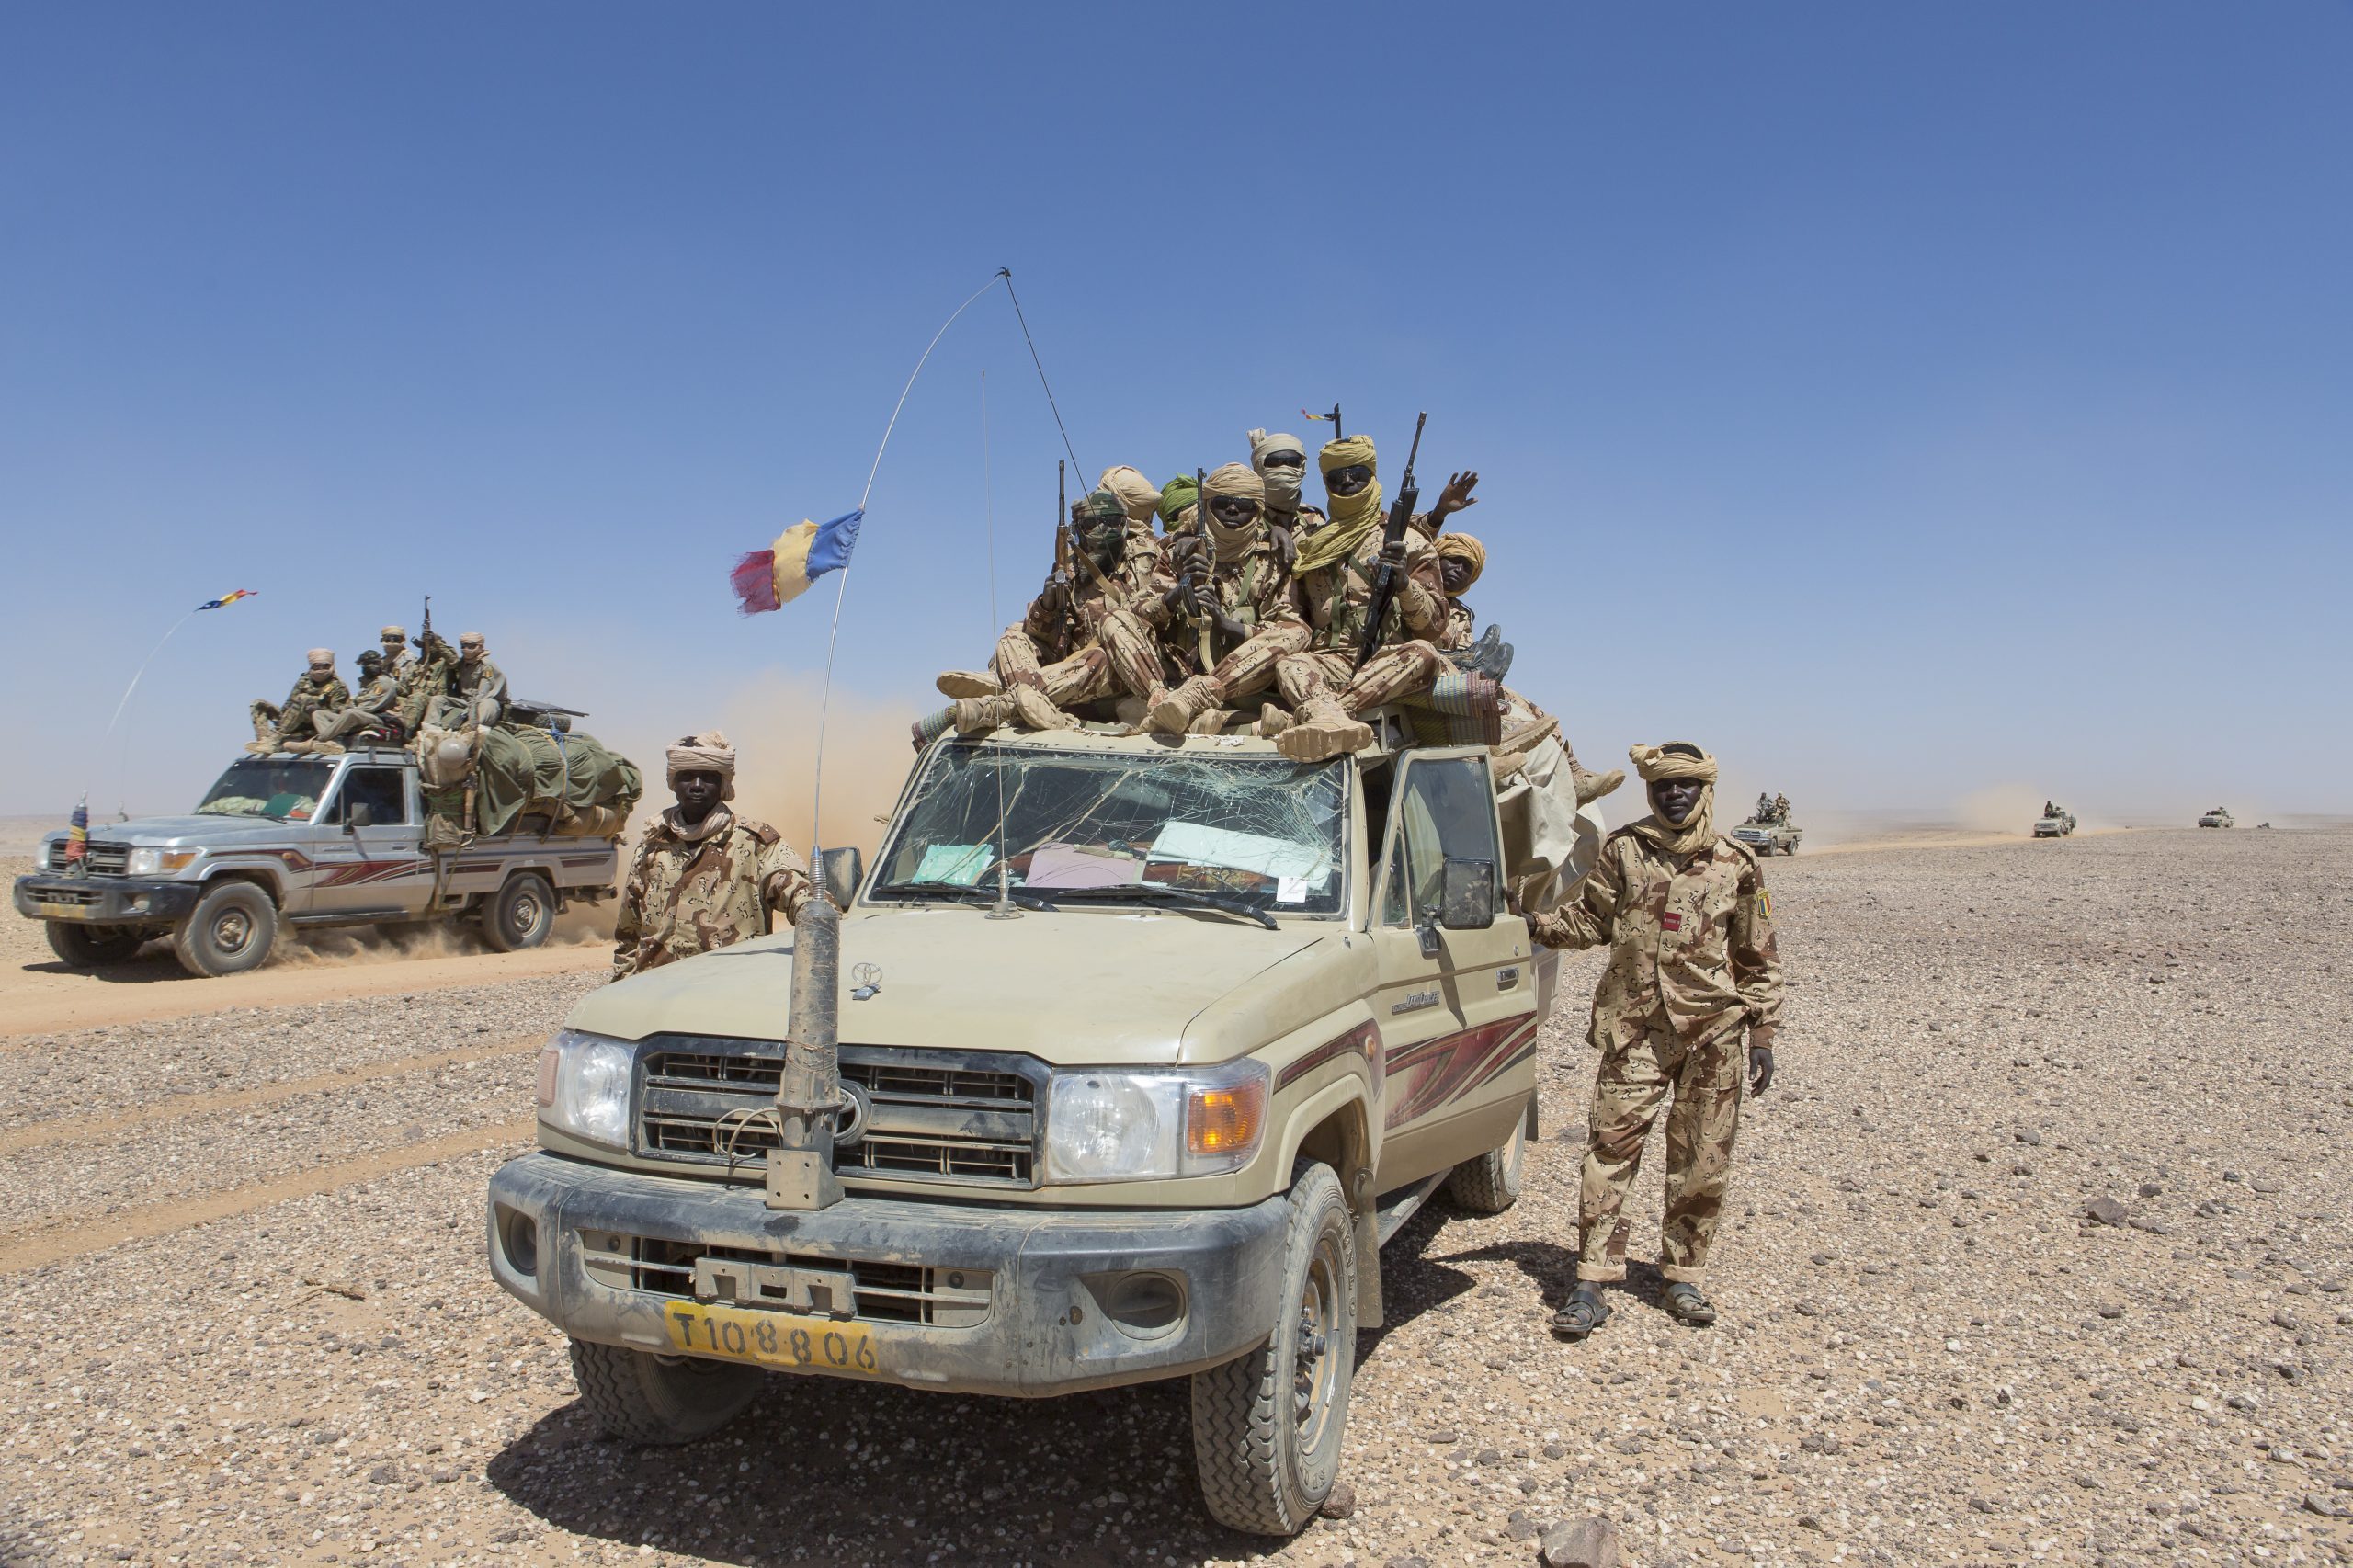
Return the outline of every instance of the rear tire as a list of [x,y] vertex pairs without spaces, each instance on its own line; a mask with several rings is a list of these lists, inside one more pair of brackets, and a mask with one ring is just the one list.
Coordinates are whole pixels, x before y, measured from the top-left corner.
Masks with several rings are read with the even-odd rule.
[[1266,1343],[1235,1360],[1191,1376],[1192,1446],[1206,1508],[1220,1522],[1236,1529],[1274,1537],[1293,1537],[1312,1521],[1336,1482],[1356,1359],[1357,1233],[1336,1176],[1325,1164],[1304,1163],[1293,1180],[1279,1317]]
[[1526,1123],[1524,1114],[1506,1145],[1455,1166],[1448,1177],[1447,1194],[1457,1206],[1478,1216],[1502,1213],[1512,1206],[1520,1193],[1526,1145]]
[[485,940],[497,951],[509,952],[536,948],[543,943],[551,930],[555,913],[554,892],[545,877],[537,872],[520,872],[509,877],[482,913],[481,926]]
[[44,922],[47,939],[54,954],[70,968],[82,970],[126,961],[133,957],[148,938],[149,933],[134,928],[105,925],[90,926],[54,920]]
[[174,954],[188,973],[210,979],[251,971],[266,961],[275,943],[278,914],[267,892],[252,883],[233,881],[218,883],[203,894],[193,911],[176,926],[172,937]]
[[661,1356],[650,1352],[574,1339],[570,1341],[570,1359],[583,1401],[599,1427],[615,1437],[640,1444],[671,1446],[692,1442],[713,1434],[738,1415],[756,1398],[766,1375],[756,1369],[694,1358]]

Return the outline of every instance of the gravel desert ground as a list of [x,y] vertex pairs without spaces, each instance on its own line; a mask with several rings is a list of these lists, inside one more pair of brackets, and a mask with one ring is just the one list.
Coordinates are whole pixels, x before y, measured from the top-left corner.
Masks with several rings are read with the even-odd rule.
[[[688,1450],[636,1451],[596,1437],[576,1404],[560,1338],[492,1286],[482,1258],[480,1197],[489,1171],[528,1142],[531,1050],[597,973],[459,967],[404,993],[401,963],[293,971],[331,983],[229,998],[155,960],[144,984],[51,975],[26,922],[6,936],[0,1013],[65,1020],[73,1033],[0,1029],[0,1562],[1425,1563],[1534,1562],[1544,1526],[1602,1514],[1635,1563],[2353,1563],[2353,833],[2238,830],[1851,852],[1768,864],[1791,988],[1779,1085],[1749,1107],[1714,1290],[1726,1320],[1705,1333],[1671,1324],[1640,1269],[1600,1335],[1568,1347],[1544,1331],[1568,1276],[1589,1056],[1581,1015],[1598,957],[1565,962],[1525,1197],[1500,1218],[1427,1211],[1386,1253],[1392,1321],[1363,1337],[1345,1475],[1355,1507],[1279,1545],[1220,1532],[1196,1506],[1181,1385],[1026,1403],[781,1380],[737,1427]],[[1658,1205],[1655,1161],[1637,1200],[1645,1256]]]

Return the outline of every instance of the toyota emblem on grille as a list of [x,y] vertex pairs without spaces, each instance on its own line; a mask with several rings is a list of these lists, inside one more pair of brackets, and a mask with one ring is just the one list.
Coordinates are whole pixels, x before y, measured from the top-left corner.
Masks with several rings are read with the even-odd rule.
[[871,999],[881,989],[882,972],[879,965],[869,962],[857,964],[852,971],[853,986],[852,996],[854,1000],[862,1001]]

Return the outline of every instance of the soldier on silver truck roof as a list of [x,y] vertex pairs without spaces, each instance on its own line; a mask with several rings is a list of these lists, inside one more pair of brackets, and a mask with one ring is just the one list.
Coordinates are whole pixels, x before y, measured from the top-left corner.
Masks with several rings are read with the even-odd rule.
[[246,750],[264,756],[291,743],[307,746],[314,737],[313,716],[321,709],[339,709],[349,704],[349,693],[335,673],[334,653],[329,648],[313,648],[307,653],[307,669],[296,681],[281,705],[256,699],[248,708],[256,736]]

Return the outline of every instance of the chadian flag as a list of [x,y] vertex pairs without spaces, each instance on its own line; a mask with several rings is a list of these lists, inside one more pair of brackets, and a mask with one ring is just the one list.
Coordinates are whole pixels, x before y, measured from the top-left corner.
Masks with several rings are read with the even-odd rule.
[[820,576],[847,565],[856,544],[863,516],[863,506],[820,525],[805,519],[781,532],[769,550],[745,553],[730,574],[743,615],[772,611],[803,593]]
[[256,590],[237,589],[197,607],[198,611],[210,610],[226,607],[246,597],[255,596]]
[[63,866],[72,869],[84,861],[87,855],[87,836],[88,818],[86,796],[83,796],[70,815],[67,839],[63,848]]

